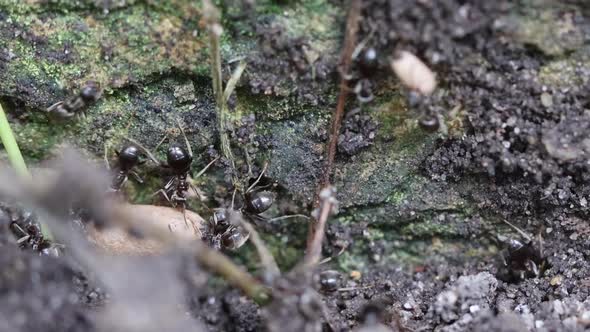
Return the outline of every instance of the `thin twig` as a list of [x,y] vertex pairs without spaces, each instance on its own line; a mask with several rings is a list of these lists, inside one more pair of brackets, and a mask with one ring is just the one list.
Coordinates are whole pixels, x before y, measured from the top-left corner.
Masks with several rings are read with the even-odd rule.
[[[330,179],[333,172],[333,166],[337,147],[337,143],[345,108],[346,101],[349,91],[348,83],[346,78],[349,74],[352,62],[352,55],[356,47],[358,26],[359,25],[361,0],[352,0],[347,19],[344,46],[341,53],[340,64],[340,90],[335,111],[332,117],[332,122],[328,146],[328,154],[325,165],[323,175],[319,183],[316,193],[315,206],[319,206],[319,193],[330,184]],[[319,222],[312,222],[309,229],[307,245],[308,249],[311,248],[313,239],[317,237],[316,233],[319,231]]]
[[220,39],[223,29],[219,22],[220,13],[210,0],[203,0],[203,16],[206,22],[209,32],[210,60],[211,72],[213,84],[213,89],[216,101],[217,119],[221,150],[224,157],[229,161],[232,168],[232,173],[235,173],[235,163],[228,135],[229,110],[224,95],[222,76],[220,48]]
[[259,304],[266,304],[270,299],[270,291],[259,282],[250,274],[232,262],[229,258],[199,242],[194,252],[197,260],[200,264],[209,270],[222,276],[230,284],[240,289],[249,297]]
[[319,263],[321,256],[321,251],[325,230],[325,226],[330,215],[334,210],[335,204],[337,203],[334,197],[334,187],[326,187],[320,194],[320,198],[321,204],[317,218],[317,222],[316,231],[314,232],[308,247],[304,262],[306,266],[314,266]]

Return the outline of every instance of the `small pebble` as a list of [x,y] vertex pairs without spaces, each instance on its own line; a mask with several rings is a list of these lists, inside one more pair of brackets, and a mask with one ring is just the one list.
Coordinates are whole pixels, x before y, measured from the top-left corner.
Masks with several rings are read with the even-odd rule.
[[545,92],[541,94],[541,102],[543,106],[548,107],[549,107],[553,106],[553,102],[552,95],[546,92]]
[[560,275],[554,277],[550,280],[550,284],[553,286],[556,286],[561,285],[563,277]]

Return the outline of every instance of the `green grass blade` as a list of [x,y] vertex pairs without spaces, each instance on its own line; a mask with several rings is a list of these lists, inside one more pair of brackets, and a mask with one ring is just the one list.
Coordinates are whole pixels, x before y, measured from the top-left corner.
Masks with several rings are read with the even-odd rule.
[[[18,175],[27,180],[31,178],[31,177],[23,157],[17,143],[5,113],[1,105],[0,106],[0,138],[8,156],[8,158],[12,166],[18,174]],[[48,228],[41,222],[41,229],[44,236],[47,240],[52,240],[53,238]]]

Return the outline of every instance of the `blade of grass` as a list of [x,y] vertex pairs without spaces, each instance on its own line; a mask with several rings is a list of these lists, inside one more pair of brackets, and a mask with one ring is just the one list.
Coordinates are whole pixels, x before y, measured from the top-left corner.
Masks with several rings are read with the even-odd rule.
[[[29,180],[31,177],[14,135],[1,104],[0,106],[0,138],[8,156],[9,161],[19,176],[25,179]],[[44,238],[52,241],[53,238],[48,228],[41,222],[41,228]]]

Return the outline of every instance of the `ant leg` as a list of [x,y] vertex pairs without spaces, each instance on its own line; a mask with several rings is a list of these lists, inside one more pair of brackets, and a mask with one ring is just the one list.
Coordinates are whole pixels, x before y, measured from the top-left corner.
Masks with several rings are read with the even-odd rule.
[[201,190],[192,183],[189,182],[188,184],[190,189],[195,192],[197,196],[198,196],[200,201],[203,202],[207,200],[207,197],[203,194]]
[[201,231],[196,224],[192,219],[188,219],[186,215],[186,206],[183,202],[181,209],[183,214],[184,222],[188,229],[189,225],[189,220],[190,222],[190,223],[196,236],[197,236],[202,239],[203,235]]
[[347,246],[343,246],[340,250],[335,256],[331,256],[324,259],[317,264],[320,265],[330,262],[331,260],[336,258],[343,254],[347,248]]
[[153,197],[159,194],[161,194],[167,201],[173,205],[175,204],[171,201],[171,200],[167,194],[164,189],[159,189],[159,190],[153,193],[152,196]]
[[49,106],[46,110],[46,112],[54,112],[58,110],[58,109],[63,107],[64,102],[62,101],[61,101]]
[[242,60],[241,60],[236,68],[233,72],[230,78],[226,84],[225,91],[224,89],[222,97],[225,102],[227,102],[235,89],[235,88],[247,65],[246,61]]
[[352,59],[355,60],[359,57],[358,56],[372,38],[374,34],[376,29],[372,26],[368,36],[361,41],[355,48],[351,56]]
[[176,120],[177,124],[182,134],[185,141],[186,146],[190,156],[192,157],[193,155],[192,149],[189,141],[179,120],[177,118]]
[[128,173],[133,176],[136,181],[141,184],[145,183],[144,182],[144,181],[136,172],[132,171]]

